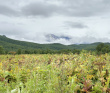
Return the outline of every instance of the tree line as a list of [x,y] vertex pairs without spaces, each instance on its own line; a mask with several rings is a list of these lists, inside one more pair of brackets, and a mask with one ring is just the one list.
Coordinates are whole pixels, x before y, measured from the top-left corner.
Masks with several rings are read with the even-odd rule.
[[[68,54],[71,53],[76,54],[74,53],[80,54],[82,50],[74,49],[64,49],[58,50],[44,49],[45,50],[41,49],[29,49],[23,50],[25,49],[19,49],[15,51],[9,51],[5,50],[1,45],[0,48],[0,54],[62,54],[60,53],[64,54]],[[109,53],[110,51],[110,47],[109,46],[104,44],[105,43],[99,43],[101,44],[97,45],[95,52],[95,53],[99,55],[102,54]]]
[[9,51],[5,50],[1,45],[0,48],[0,54],[62,54],[60,53],[64,54],[75,53],[73,54],[77,53],[78,54],[82,51],[77,49],[71,49],[73,50],[69,49],[63,49],[59,50],[45,49],[19,49],[15,51]]

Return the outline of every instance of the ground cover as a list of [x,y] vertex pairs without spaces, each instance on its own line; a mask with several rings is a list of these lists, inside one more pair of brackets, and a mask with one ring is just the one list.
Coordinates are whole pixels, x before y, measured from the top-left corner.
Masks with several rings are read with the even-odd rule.
[[100,55],[100,56],[93,55],[89,53],[82,53],[78,55],[76,54],[57,54],[51,55],[53,54],[35,55],[0,55],[0,93],[109,93],[110,91],[110,58],[109,54]]

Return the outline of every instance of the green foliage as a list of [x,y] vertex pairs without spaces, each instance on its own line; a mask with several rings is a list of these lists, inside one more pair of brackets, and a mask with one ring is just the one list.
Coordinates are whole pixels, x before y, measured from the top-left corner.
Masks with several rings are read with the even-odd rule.
[[17,54],[22,54],[22,53],[21,49],[18,49],[17,52]]
[[[22,52],[26,50],[26,52],[27,54],[31,53],[29,51],[33,50],[32,51],[34,52],[31,52],[32,55],[32,53],[37,54],[43,54],[49,51],[49,53],[51,53],[51,49],[53,54],[55,50],[56,53],[56,51],[60,51],[58,53],[62,52],[61,51],[65,53],[68,53],[71,49],[72,53],[77,53],[75,52],[79,53],[80,51],[80,50],[84,49],[85,50],[89,50],[93,51],[95,50],[97,45],[101,43],[86,44],[74,45],[76,44],[70,45],[64,45],[56,43],[52,44],[40,44],[29,42],[15,40],[5,37],[7,36],[1,36],[0,34],[0,45],[2,45],[4,47],[5,51],[18,51],[18,49],[22,49]],[[106,44],[110,46],[110,44],[108,43]],[[106,49],[108,48],[104,49],[103,50],[104,52]],[[45,52],[43,51],[41,50],[45,50]],[[40,50],[40,51],[37,50],[41,49]],[[28,53],[27,52],[28,51]]]
[[0,54],[4,54],[4,49],[1,45],[0,48]]
[[110,52],[110,50],[109,46],[104,44],[105,43],[102,43],[98,45],[97,46],[96,48],[97,54],[104,54]]

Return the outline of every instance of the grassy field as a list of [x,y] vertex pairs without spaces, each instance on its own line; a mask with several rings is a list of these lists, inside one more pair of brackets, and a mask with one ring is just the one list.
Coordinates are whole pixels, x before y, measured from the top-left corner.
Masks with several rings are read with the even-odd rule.
[[0,93],[110,93],[110,73],[109,75],[110,69],[110,55],[108,54],[98,56],[94,55],[92,55],[89,53],[81,53],[80,55],[74,54],[76,55],[70,54],[66,55],[66,54],[53,55],[48,54],[44,55],[14,55],[16,56],[10,55],[0,55]]

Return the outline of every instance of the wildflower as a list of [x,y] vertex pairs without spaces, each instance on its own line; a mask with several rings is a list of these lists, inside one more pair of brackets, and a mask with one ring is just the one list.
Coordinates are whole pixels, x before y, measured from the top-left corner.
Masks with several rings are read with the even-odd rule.
[[0,70],[2,67],[2,63],[0,63]]
[[30,69],[27,69],[27,72],[30,72]]
[[88,75],[86,76],[87,80],[94,78],[93,77],[93,75]]

